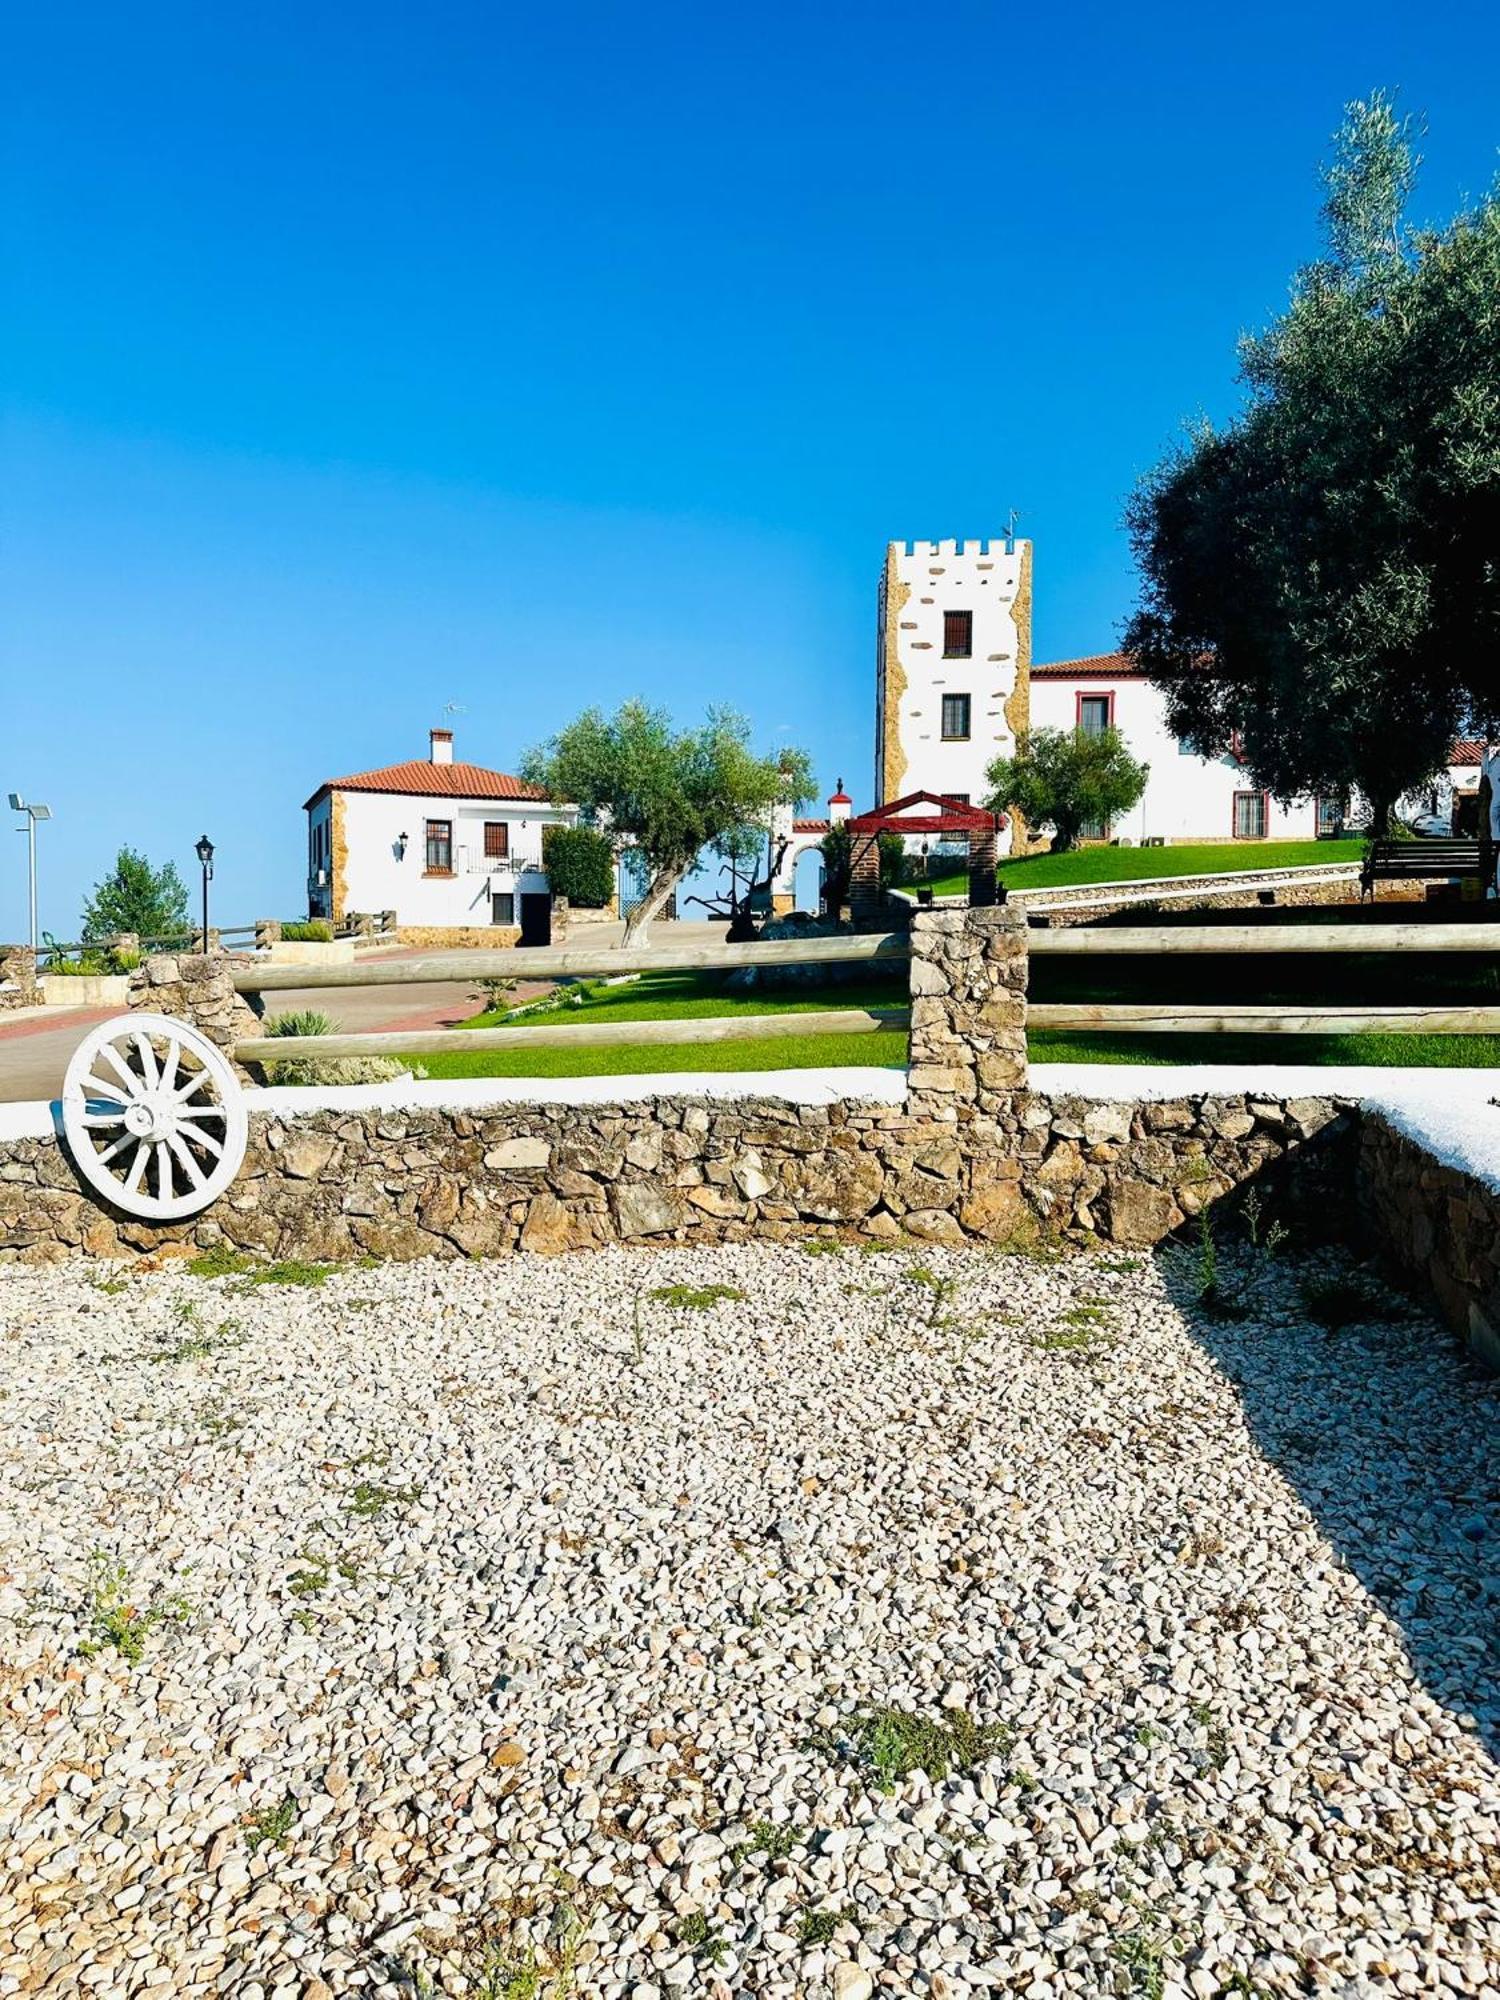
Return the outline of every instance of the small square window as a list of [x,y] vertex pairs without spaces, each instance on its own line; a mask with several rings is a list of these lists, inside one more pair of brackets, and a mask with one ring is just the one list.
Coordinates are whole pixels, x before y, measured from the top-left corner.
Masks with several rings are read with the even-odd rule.
[[972,656],[972,629],[973,615],[970,610],[944,612],[944,658],[967,658]]
[[967,740],[970,735],[971,696],[967,694],[945,694],[942,699],[942,712],[941,733],[944,741]]
[[509,827],[507,822],[485,822],[484,827],[484,854],[486,858],[503,859],[508,857],[508,841]]
[[510,927],[515,923],[515,897],[513,892],[494,892],[491,897],[492,911],[492,925]]

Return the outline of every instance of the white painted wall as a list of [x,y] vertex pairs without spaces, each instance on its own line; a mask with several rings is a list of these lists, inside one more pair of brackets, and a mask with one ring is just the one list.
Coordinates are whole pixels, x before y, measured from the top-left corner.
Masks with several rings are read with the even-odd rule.
[[[548,885],[541,865],[543,827],[575,822],[573,809],[529,802],[349,791],[344,793],[345,909],[369,913],[392,908],[403,925],[479,925],[491,923],[491,891],[542,892]],[[452,822],[453,877],[428,876],[425,872],[425,830],[429,818]],[[508,823],[510,853],[505,861],[488,860],[484,854],[484,822],[499,820]],[[399,854],[399,836],[408,835],[404,857]]]
[[[1114,694],[1114,721],[1134,756],[1149,763],[1150,774],[1143,798],[1112,830],[1112,837],[1138,843],[1144,838],[1162,838],[1168,842],[1232,840],[1235,792],[1257,790],[1239,762],[1230,755],[1209,759],[1185,752],[1166,726],[1164,697],[1143,680],[1125,676],[1113,679],[1102,675],[1057,678],[1032,676],[1031,719],[1033,728],[1075,728],[1078,696]],[[1316,805],[1311,798],[1284,805],[1272,798],[1268,807],[1266,839],[1313,838],[1316,833]]]
[[[1014,613],[1026,542],[995,539],[894,544],[897,579],[908,587],[907,601],[895,612],[897,661],[907,681],[888,717],[877,707],[876,804],[888,802],[881,747],[887,728],[898,731],[907,766],[896,796],[921,790],[966,797],[980,805],[987,791],[987,765],[1014,748],[1004,705],[1014,692],[1020,642]],[[946,659],[943,654],[944,612],[969,611],[973,615],[972,652],[968,659]],[[942,739],[942,695],[970,695],[970,737],[963,742]],[[1009,836],[1000,835],[1002,852]]]

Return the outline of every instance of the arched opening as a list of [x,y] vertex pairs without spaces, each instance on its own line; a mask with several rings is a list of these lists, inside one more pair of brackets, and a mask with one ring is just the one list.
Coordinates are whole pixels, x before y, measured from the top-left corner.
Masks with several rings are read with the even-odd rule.
[[820,888],[824,865],[819,846],[813,845],[805,848],[796,856],[793,869],[794,906],[797,910],[817,915],[821,908]]

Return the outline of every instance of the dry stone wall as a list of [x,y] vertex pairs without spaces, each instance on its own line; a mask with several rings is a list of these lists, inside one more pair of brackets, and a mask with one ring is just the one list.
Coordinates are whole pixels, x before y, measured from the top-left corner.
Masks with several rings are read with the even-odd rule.
[[608,1242],[704,1243],[836,1233],[947,1244],[1150,1246],[1253,1177],[1289,1227],[1307,1218],[1336,1229],[1350,1175],[1351,1108],[1338,1100],[1199,1097],[1130,1106],[1019,1093],[1001,1113],[942,1124],[901,1107],[854,1102],[812,1107],[766,1096],[731,1100],[663,1097],[610,1106],[541,1103],[471,1110],[326,1110],[294,1117],[253,1111],[248,1156],[233,1188],[204,1214],[180,1224],[151,1225],[108,1210],[77,1179],[66,1151],[54,1138],[13,1141],[0,1148],[0,1259],[49,1261],[79,1250],[110,1256],[228,1244],[281,1257],[328,1258],[548,1254]]
[[1430,1291],[1448,1321],[1489,1368],[1500,1372],[1500,1194],[1474,1177],[1439,1161],[1376,1114],[1363,1119],[1359,1142],[1357,1191],[1366,1231],[1385,1259],[1407,1279]]
[[36,969],[36,954],[29,946],[13,945],[0,945],[0,1011],[16,1010],[37,1004],[39,998]]

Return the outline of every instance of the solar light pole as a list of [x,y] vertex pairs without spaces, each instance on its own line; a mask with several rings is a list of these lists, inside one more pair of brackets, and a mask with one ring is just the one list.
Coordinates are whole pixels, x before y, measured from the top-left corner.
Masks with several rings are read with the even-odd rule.
[[29,889],[30,945],[34,954],[37,947],[36,828],[38,821],[50,820],[53,815],[49,805],[27,804],[19,793],[12,792],[9,796],[9,804],[12,810],[27,815],[27,826],[14,830],[27,833],[29,842]]
[[202,951],[206,956],[209,951],[209,884],[213,876],[213,866],[214,846],[205,833],[195,845],[195,852],[200,863],[202,872]]

